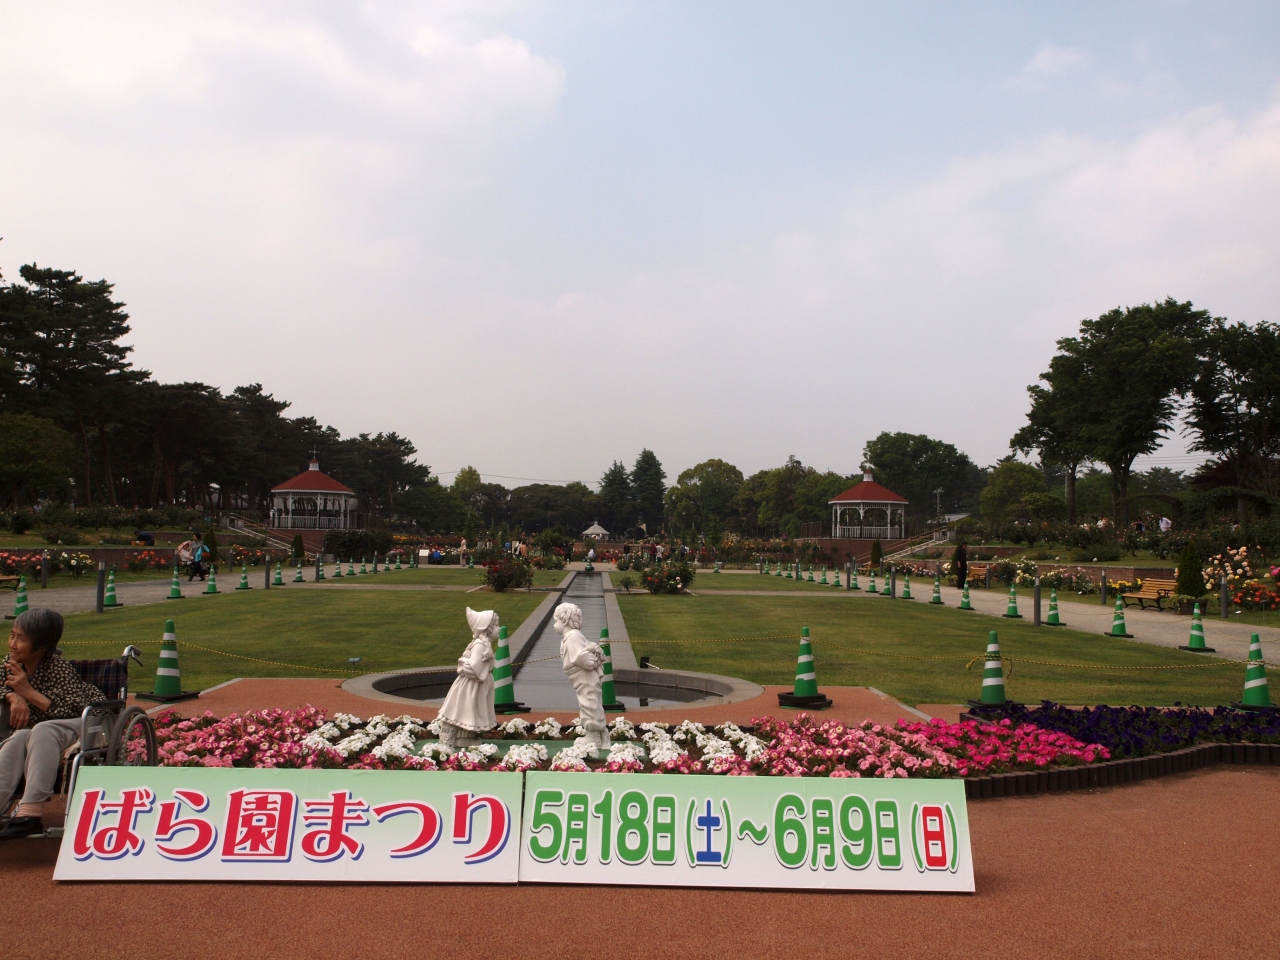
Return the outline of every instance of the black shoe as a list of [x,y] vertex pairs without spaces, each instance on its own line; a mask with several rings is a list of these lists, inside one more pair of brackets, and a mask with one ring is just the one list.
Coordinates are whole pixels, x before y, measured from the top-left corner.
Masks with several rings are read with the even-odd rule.
[[22,816],[10,819],[0,831],[0,840],[23,838],[44,832],[41,816]]

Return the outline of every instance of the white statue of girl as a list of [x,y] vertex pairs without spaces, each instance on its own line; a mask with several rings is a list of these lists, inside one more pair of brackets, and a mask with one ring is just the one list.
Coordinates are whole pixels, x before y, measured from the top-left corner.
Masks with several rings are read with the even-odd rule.
[[608,750],[610,739],[601,693],[604,657],[603,649],[599,644],[587,639],[581,632],[582,611],[576,604],[562,603],[554,610],[554,628],[562,637],[560,648],[563,669],[574,687],[579,701],[581,727],[587,732],[575,743]]
[[437,715],[441,723],[439,740],[442,745],[452,748],[469,745],[480,741],[480,735],[496,726],[493,671],[494,663],[493,642],[498,638],[499,618],[495,611],[475,611],[468,607],[466,613],[472,639],[458,660],[457,675]]

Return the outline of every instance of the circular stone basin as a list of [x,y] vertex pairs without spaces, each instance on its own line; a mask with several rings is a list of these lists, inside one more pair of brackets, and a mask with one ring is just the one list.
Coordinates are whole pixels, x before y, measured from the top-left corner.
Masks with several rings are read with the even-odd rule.
[[[710,705],[736,702],[760,696],[764,691],[761,686],[738,678],[687,671],[648,669],[619,669],[614,672],[615,694],[628,710],[686,705]],[[354,694],[380,700],[412,704],[437,704],[444,699],[457,674],[454,667],[431,667],[357,677],[343,683],[342,688]],[[545,705],[525,701],[532,709],[552,711],[570,709],[564,701]],[[521,698],[518,675],[515,694]],[[567,696],[574,696],[566,681]]]

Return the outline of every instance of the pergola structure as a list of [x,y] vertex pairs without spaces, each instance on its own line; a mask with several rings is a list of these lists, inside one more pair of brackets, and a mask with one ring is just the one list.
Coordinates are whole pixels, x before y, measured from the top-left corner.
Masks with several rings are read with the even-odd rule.
[[582,533],[583,539],[593,538],[599,540],[607,540],[609,536],[609,531],[604,528],[596,521],[586,530]]
[[355,492],[319,470],[319,461],[313,457],[310,461],[309,469],[273,488],[270,527],[284,529],[351,529],[357,525],[357,498]]
[[[832,536],[836,538],[901,540],[905,535],[905,507],[909,501],[875,481],[871,470],[865,470],[863,480],[828,502],[832,509]],[[879,516],[868,517],[868,511],[883,513],[883,523],[877,523]]]

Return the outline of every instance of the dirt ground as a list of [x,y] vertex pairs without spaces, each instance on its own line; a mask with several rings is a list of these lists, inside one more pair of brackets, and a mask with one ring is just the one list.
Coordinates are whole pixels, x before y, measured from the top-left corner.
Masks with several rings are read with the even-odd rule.
[[1033,957],[1273,958],[1280,955],[1280,826],[1274,813],[1280,796],[1280,768],[1226,767],[1094,791],[970,803],[976,895],[847,894],[636,888],[487,887],[271,884],[55,884],[51,878],[58,845],[50,840],[13,841],[0,845],[0,883],[12,905],[0,918],[5,955],[17,958],[287,958],[476,957],[549,958],[924,958],[1000,956]]

